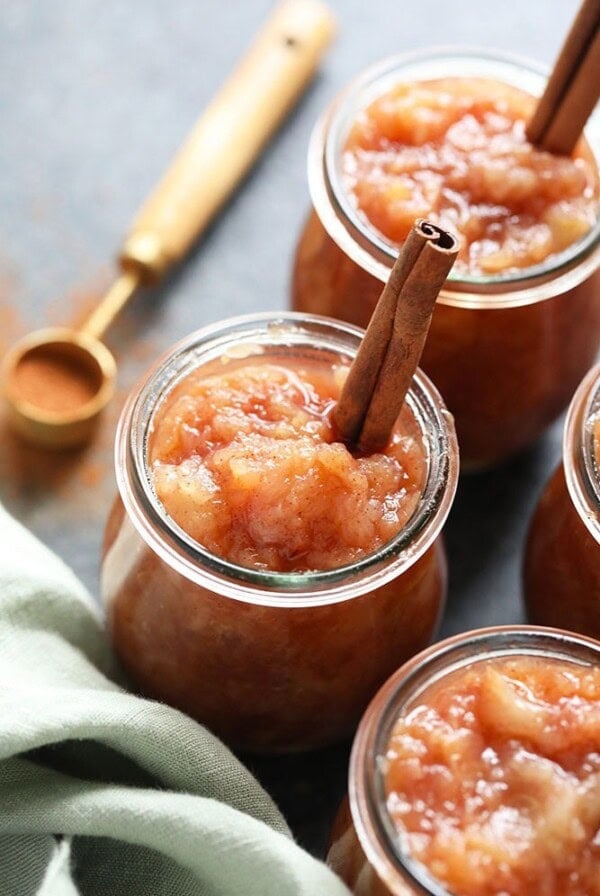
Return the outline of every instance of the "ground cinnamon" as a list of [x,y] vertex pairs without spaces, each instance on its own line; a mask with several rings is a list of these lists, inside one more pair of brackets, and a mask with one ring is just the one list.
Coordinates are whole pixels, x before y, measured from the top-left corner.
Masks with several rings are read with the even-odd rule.
[[[16,433],[4,407],[0,401],[0,499],[14,516],[30,519],[31,507],[43,507],[45,511],[36,514],[36,532],[46,537],[51,531],[62,526],[68,531],[74,526],[78,534],[84,526],[102,526],[114,497],[114,432],[131,384],[164,348],[164,344],[149,337],[140,340],[140,319],[153,313],[154,309],[140,305],[134,314],[124,315],[113,337],[119,357],[122,385],[106,410],[89,445],[62,451],[48,451],[29,444]],[[90,280],[85,288],[61,294],[44,308],[44,319],[35,321],[39,325],[64,325],[65,320],[75,330],[84,322],[98,302],[112,272],[107,268]],[[31,321],[24,316],[21,302],[22,286],[17,273],[10,268],[6,260],[0,257],[0,360],[8,349],[31,329]]]
[[93,398],[101,384],[101,372],[81,363],[81,359],[51,345],[37,347],[27,352],[20,360],[10,375],[8,386],[13,396],[42,410],[53,413],[66,413],[75,412]]
[[400,252],[381,295],[356,357],[352,365],[339,401],[333,412],[333,420],[342,438],[366,453],[373,452],[386,444],[404,401],[422,353],[436,299],[458,253],[458,242],[451,234],[425,220],[417,220]]
[[572,152],[600,95],[600,0],[584,0],[556,62],[543,95],[527,128],[527,136],[530,142],[549,152],[567,154]]

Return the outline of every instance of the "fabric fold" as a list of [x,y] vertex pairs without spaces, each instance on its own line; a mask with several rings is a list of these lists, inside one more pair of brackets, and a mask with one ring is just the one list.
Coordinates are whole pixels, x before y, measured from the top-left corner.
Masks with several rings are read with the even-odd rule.
[[179,711],[125,692],[121,673],[105,636],[98,608],[78,580],[65,565],[0,507],[0,874],[0,891],[8,896],[139,896],[344,896],[349,891],[326,867],[296,845],[280,812],[258,782],[218,739]]

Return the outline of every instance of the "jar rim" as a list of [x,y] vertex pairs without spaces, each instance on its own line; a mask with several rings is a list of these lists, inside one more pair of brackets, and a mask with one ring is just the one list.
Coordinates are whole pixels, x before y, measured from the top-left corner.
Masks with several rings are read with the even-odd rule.
[[[327,233],[358,266],[384,283],[398,252],[397,246],[387,240],[358,215],[340,181],[338,160],[340,145],[348,130],[348,120],[384,90],[383,86],[398,81],[402,69],[423,63],[479,61],[519,71],[537,80],[540,93],[543,88],[547,68],[534,61],[518,55],[497,50],[460,45],[425,48],[385,58],[365,69],[338,94],[317,122],[311,136],[308,155],[308,181],[313,206]],[[463,307],[480,307],[484,301],[486,307],[517,307],[545,300],[577,286],[600,266],[600,205],[596,222],[587,234],[560,253],[554,253],[543,262],[508,274],[488,275],[468,275],[452,271],[438,298],[439,303]],[[595,113],[588,123],[585,132],[600,172],[600,113]]]
[[597,363],[585,376],[574,395],[568,410],[563,435],[563,464],[566,484],[572,501],[586,527],[595,540],[600,544],[600,470],[596,457],[594,433],[594,425],[600,418],[600,363]]
[[[292,573],[257,570],[237,565],[213,554],[193,539],[170,518],[152,488],[147,462],[148,430],[151,417],[163,396],[175,385],[174,371],[179,380],[197,366],[223,354],[226,348],[238,343],[251,344],[258,339],[281,348],[321,338],[325,347],[336,348],[350,358],[356,350],[364,332],[360,328],[325,317],[294,312],[263,312],[236,317],[213,324],[189,335],[161,357],[149,371],[136,392],[129,396],[119,420],[115,448],[115,466],[119,492],[131,521],[149,548],[180,574],[200,585],[243,602],[292,607],[335,603],[356,597],[384,584],[409,568],[429,547],[445,522],[455,493],[458,476],[458,450],[452,419],[435,387],[422,371],[417,371],[407,399],[422,431],[428,426],[429,449],[427,478],[417,510],[394,538],[355,563],[325,571]],[[267,342],[277,336],[283,340],[277,343]]]
[[382,742],[387,746],[391,729],[403,707],[410,703],[430,685],[452,671],[491,657],[507,657],[517,655],[542,656],[590,665],[600,662],[600,644],[592,638],[559,629],[529,625],[505,625],[479,629],[458,634],[435,644],[413,657],[386,681],[369,705],[359,725],[352,749],[349,770],[349,798],[350,810],[357,837],[369,863],[393,896],[404,896],[407,884],[422,896],[453,896],[420,862],[402,850],[396,830],[385,808],[381,766],[377,759],[382,755]]

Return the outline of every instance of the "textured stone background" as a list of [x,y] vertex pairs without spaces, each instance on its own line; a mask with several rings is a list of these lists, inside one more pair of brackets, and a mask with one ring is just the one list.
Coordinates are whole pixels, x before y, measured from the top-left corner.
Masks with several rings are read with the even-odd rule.
[[[20,333],[43,324],[75,321],[110,281],[113,259],[131,218],[210,97],[214,94],[270,8],[269,0],[128,0],[5,0],[0,6],[0,353]],[[156,355],[190,331],[226,315],[285,307],[292,252],[309,203],[304,164],[311,127],[323,106],[348,79],[381,56],[435,44],[471,44],[511,51],[551,63],[577,6],[576,0],[537,0],[486,5],[474,0],[395,2],[388,0],[329,0],[340,20],[340,33],[315,84],[183,268],[161,289],[139,299],[110,333],[109,342],[120,361],[120,390],[95,444],[83,452],[55,459],[25,448],[2,429],[0,441],[0,497],[16,516],[59,552],[96,594],[100,535],[114,488],[111,456],[114,427],[123,396]],[[521,619],[519,570],[524,530],[543,482],[560,456],[560,423],[533,451],[495,472],[463,480],[446,530],[451,570],[449,602],[442,633]],[[345,748],[319,756],[254,765],[288,815],[301,841],[320,853],[335,804],[345,785]]]

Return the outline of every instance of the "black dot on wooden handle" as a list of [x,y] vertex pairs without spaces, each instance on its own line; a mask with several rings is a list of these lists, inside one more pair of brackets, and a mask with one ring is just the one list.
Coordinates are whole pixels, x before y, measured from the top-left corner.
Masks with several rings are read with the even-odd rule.
[[298,40],[294,37],[290,36],[286,36],[284,42],[285,42],[285,46],[292,48],[296,48],[299,44]]

